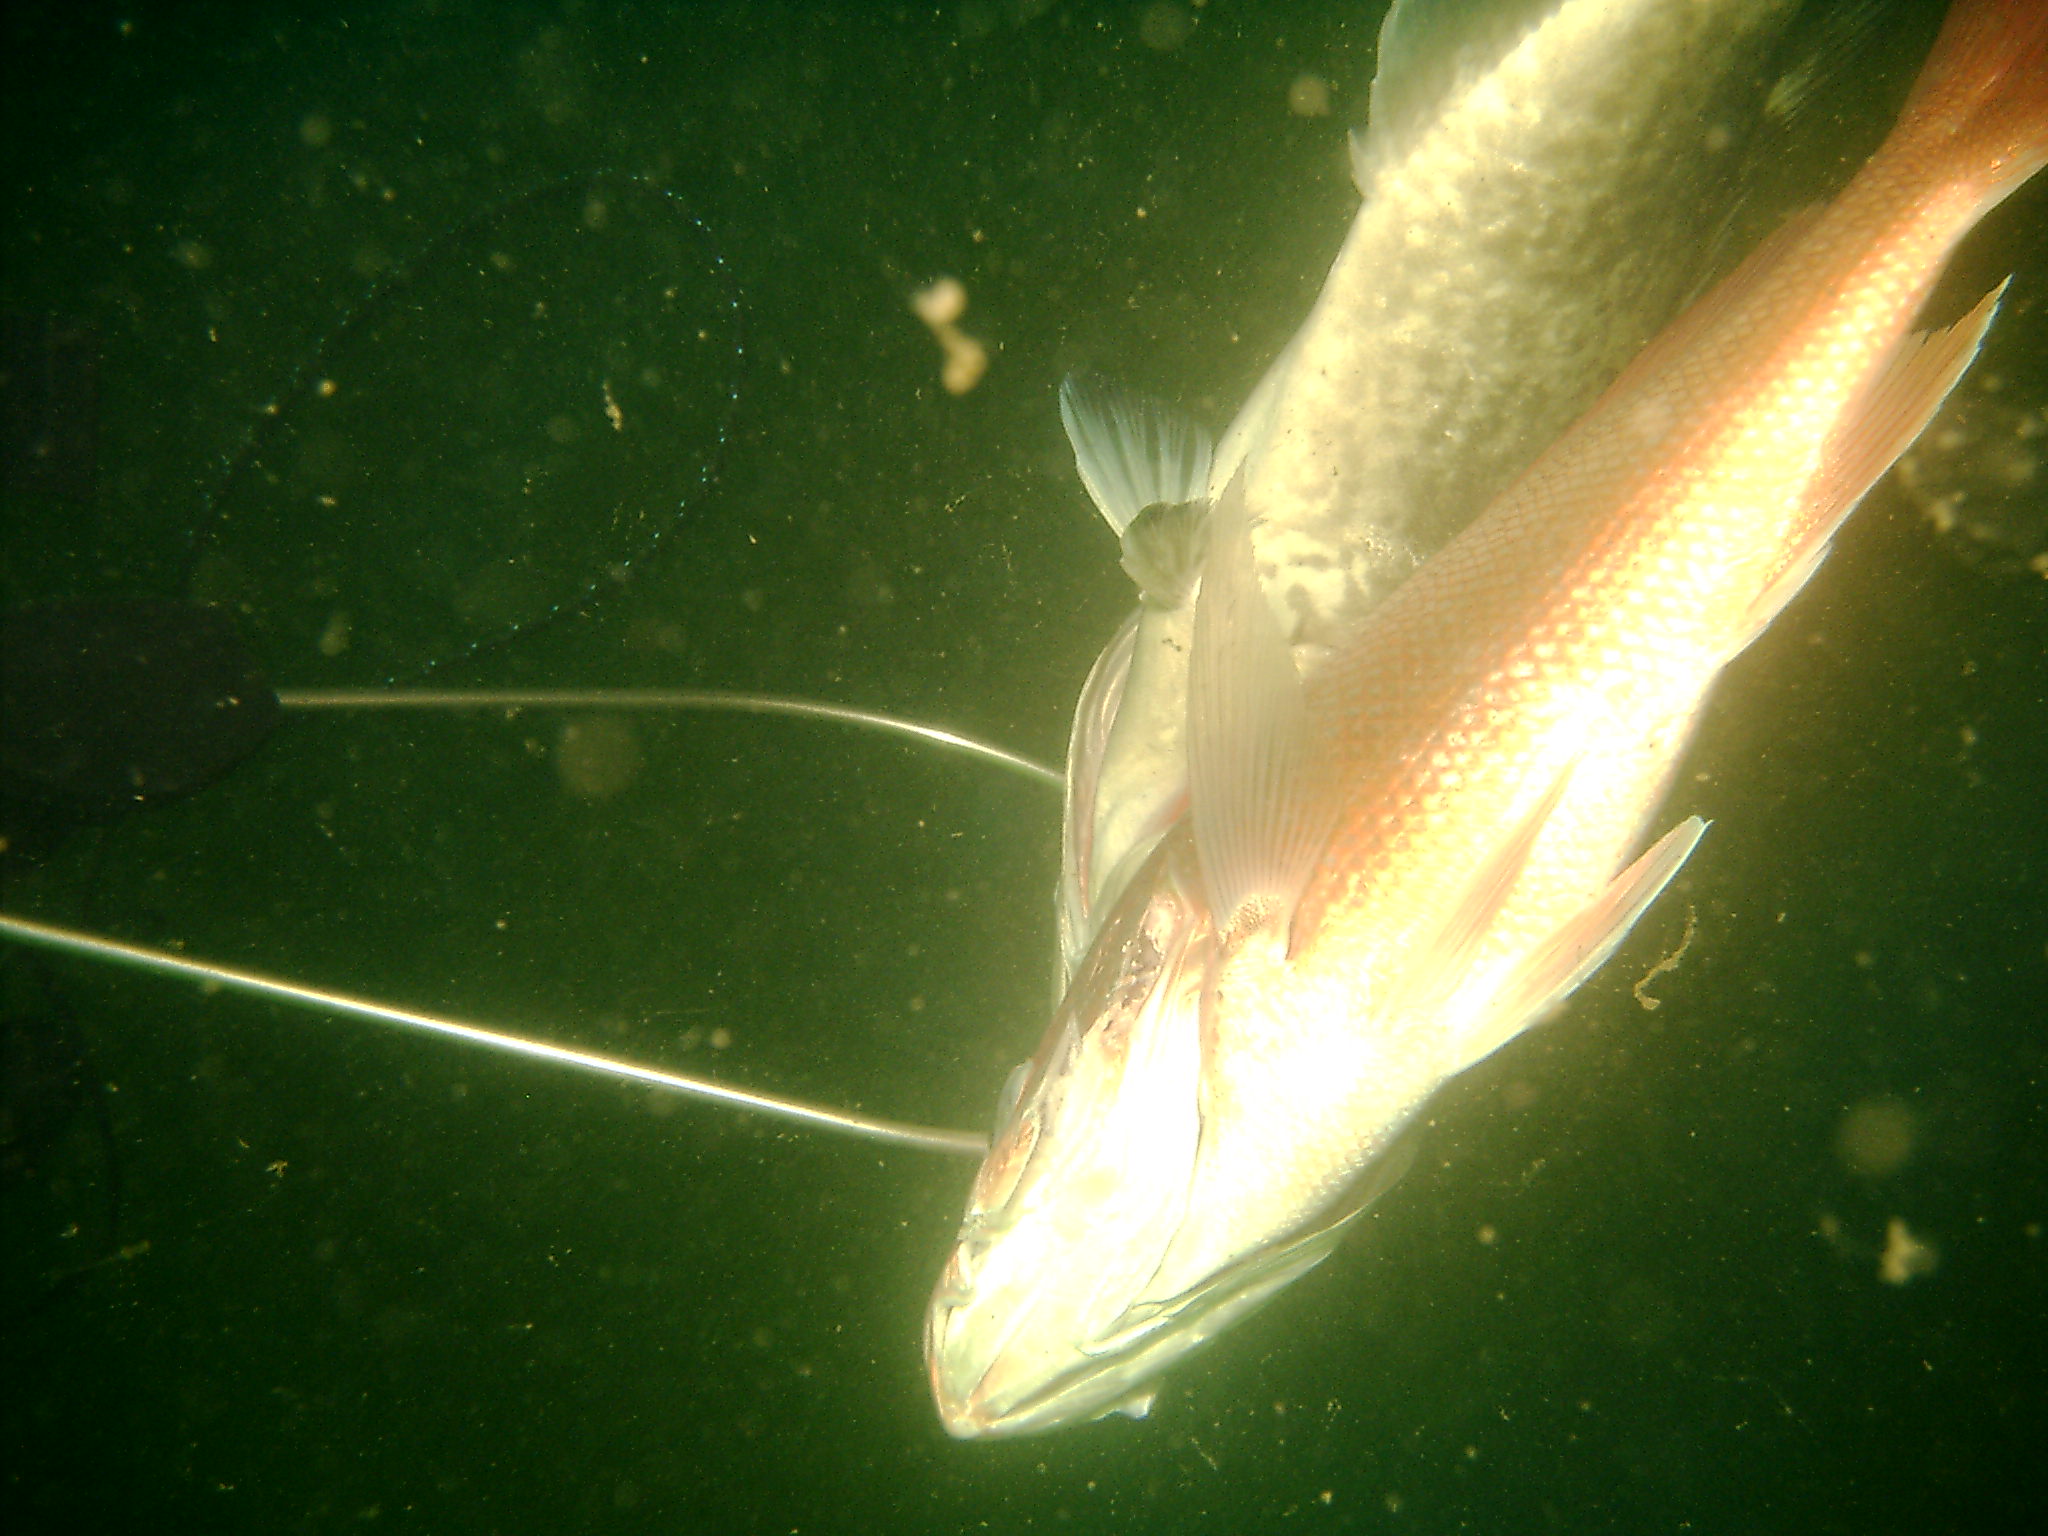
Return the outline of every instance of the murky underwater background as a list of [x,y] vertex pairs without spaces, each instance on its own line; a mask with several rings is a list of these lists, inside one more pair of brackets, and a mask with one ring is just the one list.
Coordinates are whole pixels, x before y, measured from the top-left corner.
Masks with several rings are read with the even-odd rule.
[[[1997,1530],[2040,1501],[2048,1327],[2048,583],[1885,486],[1851,524],[1829,566],[1719,692],[1676,805],[1716,821],[1686,876],[1566,1015],[1447,1092],[1417,1170],[1327,1265],[1170,1382],[1153,1416],[995,1447],[947,1442],[926,1399],[918,1326],[971,1172],[963,1162],[828,1140],[468,1051],[8,952],[9,1001],[70,1031],[111,1093],[110,1139],[69,1104],[0,1189],[0,1507],[9,1529],[877,1531]],[[757,687],[900,711],[1056,758],[1080,678],[1129,598],[1058,432],[1056,381],[1084,364],[1174,398],[1219,428],[1307,306],[1352,210],[1341,129],[1362,114],[1378,5],[1115,4],[527,6],[367,4],[315,23],[282,6],[9,7],[3,305],[82,328],[97,359],[95,478],[9,497],[2,597],[186,590],[199,542],[280,603],[265,657],[281,685],[326,681],[419,609],[445,538],[488,553],[522,537],[521,503],[590,508],[588,530],[529,562],[546,591],[470,591],[392,652],[414,660],[600,582],[601,601],[439,674],[446,683]],[[977,1128],[1043,1023],[1058,808],[1032,784],[844,730],[771,721],[526,715],[298,718],[207,794],[75,837],[41,869],[8,875],[8,908],[879,1112]],[[514,290],[674,351],[613,398],[540,364],[468,338],[459,288],[497,255],[533,251]],[[391,324],[343,330],[312,368],[383,404],[323,435],[317,392],[297,391],[264,469],[349,485],[338,521],[256,533],[263,474],[222,490],[221,461],[375,282],[414,283]],[[2003,398],[2041,401],[2048,200],[2036,186],[1983,231],[1955,280],[1972,294],[2016,268]],[[674,284],[636,288],[609,262],[578,284],[570,199],[520,194],[600,169],[619,225],[675,254]],[[988,376],[956,399],[908,296],[940,273],[963,281]],[[2008,473],[2006,523],[2022,543],[2048,525],[2048,491]],[[347,550],[346,568],[265,576],[260,549]],[[677,498],[685,510],[659,550],[612,574]],[[743,288],[739,365],[716,259]],[[499,440],[523,420],[547,427],[525,460]],[[1692,928],[1682,960],[1631,995]]]

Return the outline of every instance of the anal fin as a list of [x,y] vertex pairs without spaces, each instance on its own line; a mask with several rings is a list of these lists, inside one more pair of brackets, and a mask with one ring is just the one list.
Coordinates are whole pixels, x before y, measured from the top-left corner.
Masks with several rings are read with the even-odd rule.
[[1749,610],[1729,652],[1733,656],[1757,637],[1807,582],[1825,559],[1833,535],[1866,493],[1919,436],[1974,359],[2007,285],[2002,283],[1953,325],[1934,332],[1917,333],[1902,340],[1853,412],[1831,437],[1824,466],[1813,487],[1804,531]]
[[1485,1025],[1466,1044],[1459,1067],[1480,1061],[1549,1013],[1611,956],[1633,925],[1677,873],[1703,835],[1707,823],[1695,815],[1680,822],[1605,887],[1598,896],[1521,962],[1496,996]]

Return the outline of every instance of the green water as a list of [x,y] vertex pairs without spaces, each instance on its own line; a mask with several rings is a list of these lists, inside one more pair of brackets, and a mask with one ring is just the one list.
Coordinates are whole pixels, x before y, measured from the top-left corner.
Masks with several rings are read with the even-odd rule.
[[[115,1240],[148,1248],[42,1295],[48,1271],[104,1254],[105,1149],[81,1120],[0,1197],[0,1514],[14,1531],[1835,1531],[2000,1529],[2039,1501],[2048,1288],[2048,586],[1957,559],[1888,489],[1859,514],[1814,586],[1727,679],[1673,805],[1716,820],[1686,876],[1566,1015],[1449,1091],[1415,1172],[1336,1258],[1167,1384],[1154,1417],[993,1447],[948,1442],[921,1380],[921,1310],[965,1198],[966,1166],[820,1139],[437,1045],[69,967],[58,976],[111,1099],[123,1194]],[[706,221],[745,288],[746,387],[722,482],[604,603],[462,669],[475,684],[681,684],[776,689],[917,714],[1057,757],[1080,678],[1129,597],[1060,439],[1053,388],[1068,367],[1102,367],[1222,423],[1304,309],[1353,209],[1338,128],[1360,110],[1378,7],[1207,5],[1177,41],[1171,6],[536,6],[368,4],[319,24],[264,5],[7,14],[3,300],[90,321],[102,337],[98,497],[9,522],[5,591],[177,590],[185,532],[250,417],[376,273],[499,198],[594,166],[660,179]],[[612,743],[624,783],[597,799],[568,788],[556,719],[300,719],[207,795],[76,839],[6,903],[195,952],[880,1112],[977,1127],[1043,1022],[1057,808],[1034,787],[841,732],[763,721],[631,722]],[[939,272],[967,283],[966,329],[996,349],[986,381],[952,399],[906,296]],[[2022,267],[2013,322],[2048,305],[2039,187],[1987,229],[1970,277]],[[1883,1176],[1853,1171],[1837,1147],[1847,1110],[1878,1099],[1912,1134],[1909,1156]],[[451,435],[353,446],[396,487],[464,449]],[[1940,1252],[1938,1269],[1899,1287],[1877,1274],[1893,1218]],[[1686,930],[1697,933],[1645,1012],[1630,987]],[[490,532],[491,490],[425,508]],[[1290,114],[1290,83],[1331,81],[1331,117]]]

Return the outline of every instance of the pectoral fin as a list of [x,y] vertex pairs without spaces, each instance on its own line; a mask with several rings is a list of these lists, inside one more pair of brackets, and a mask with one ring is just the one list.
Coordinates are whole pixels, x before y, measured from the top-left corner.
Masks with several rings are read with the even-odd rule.
[[1289,918],[1328,837],[1335,806],[1328,789],[1330,753],[1322,750],[1286,637],[1263,592],[1254,566],[1241,472],[1209,515],[1210,543],[1194,614],[1188,681],[1189,806],[1206,889],[1219,933],[1270,916]]

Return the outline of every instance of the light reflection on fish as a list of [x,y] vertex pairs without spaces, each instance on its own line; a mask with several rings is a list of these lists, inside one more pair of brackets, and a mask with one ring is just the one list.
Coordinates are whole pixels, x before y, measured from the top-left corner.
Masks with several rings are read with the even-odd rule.
[[1364,200],[1311,311],[1218,444],[1172,408],[1084,375],[1062,385],[1061,410],[1084,484],[1119,538],[1142,605],[1095,665],[1074,716],[1059,916],[1065,983],[1118,892],[1186,805],[1186,655],[1203,549],[1200,513],[1243,467],[1260,580],[1307,676],[1334,643],[1556,436],[1712,272],[1717,233],[1745,193],[1741,165],[1772,120],[1778,53],[1812,46],[1789,30],[1797,0],[1398,0],[1383,24],[1368,131],[1352,139],[1353,177]]
[[1794,219],[1652,342],[1588,412],[1465,531],[1381,605],[1305,680],[1261,578],[1243,468],[1214,505],[1192,627],[1187,720],[1189,816],[1159,843],[1106,919],[997,1135],[927,1318],[927,1359],[942,1421],[958,1437],[1018,1434],[1150,1405],[1158,1372],[1317,1262],[1399,1166],[1401,1133],[1435,1089],[1546,1015],[1599,965],[1687,858],[1704,825],[1690,817],[1635,854],[1714,679],[1805,585],[1843,518],[1912,440],[1970,361],[1993,313],[1994,294],[1944,331],[1908,333],[1955,243],[2048,158],[2048,10],[2031,0],[1958,0],[1896,128],[1836,200]]

